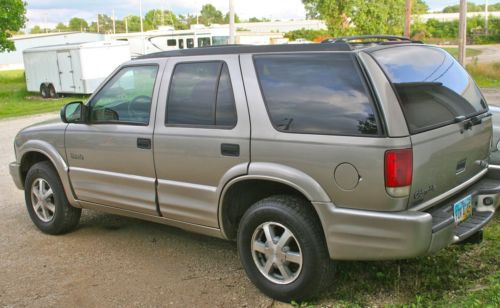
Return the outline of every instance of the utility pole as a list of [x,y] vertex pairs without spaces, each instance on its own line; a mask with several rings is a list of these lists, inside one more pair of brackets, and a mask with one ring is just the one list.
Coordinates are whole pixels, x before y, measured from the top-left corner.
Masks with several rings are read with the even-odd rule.
[[467,12],[467,4],[466,0],[460,0],[460,4],[459,25],[459,55],[458,59],[460,64],[465,65],[465,56],[466,34]]
[[404,35],[404,36],[410,38],[411,34],[411,29],[410,31],[411,23],[411,18],[412,4],[412,0],[406,0],[405,15]]
[[99,14],[97,14],[97,33],[100,33],[99,20]]
[[140,28],[142,34],[144,32],[143,23],[142,8],[142,0],[139,0],[139,4],[140,16]]
[[229,44],[235,44],[235,29],[234,10],[234,0],[229,0]]
[[146,52],[145,40],[144,33],[143,23],[142,6],[142,0],[139,0],[140,19],[140,28],[142,37],[143,53],[144,55]]
[[485,0],[485,34],[488,35],[488,0]]
[[112,12],[113,20],[112,18],[113,26],[113,34],[116,34],[115,21],[115,11],[113,8]]

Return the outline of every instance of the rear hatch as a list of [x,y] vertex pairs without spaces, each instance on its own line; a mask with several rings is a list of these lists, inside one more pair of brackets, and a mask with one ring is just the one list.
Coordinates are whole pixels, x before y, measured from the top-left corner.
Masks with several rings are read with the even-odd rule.
[[423,45],[405,45],[403,46],[393,46],[374,50],[371,54],[382,68],[392,83],[399,99],[411,136],[413,152],[413,176],[410,190],[409,207],[427,204],[425,202],[450,190],[472,178],[486,168],[492,132],[491,118],[485,101],[473,80],[458,62],[441,48]]

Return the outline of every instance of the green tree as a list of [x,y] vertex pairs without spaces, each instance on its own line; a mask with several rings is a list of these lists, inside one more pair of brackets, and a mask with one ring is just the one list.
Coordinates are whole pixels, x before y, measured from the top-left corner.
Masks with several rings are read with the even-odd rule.
[[26,3],[21,0],[10,0],[6,1],[1,1],[0,10],[0,52],[9,51],[15,50],[15,46],[13,42],[8,39],[14,33],[18,31],[25,25],[26,19],[25,15],[26,11]]
[[38,34],[42,33],[42,30],[40,26],[39,25],[35,25],[30,31],[30,34]]
[[[459,4],[455,5],[453,5],[445,7],[442,11],[444,13],[455,13],[459,12],[459,8],[460,8]],[[471,2],[467,2],[467,10],[470,12],[475,12],[479,10],[478,6],[475,4]]]
[[144,21],[145,30],[153,30],[157,28],[162,25],[171,25],[175,28],[182,28],[179,21],[177,16],[171,11],[167,10],[162,11],[162,10],[155,9],[147,12],[145,16]]
[[199,21],[204,24],[206,25],[215,24],[219,24],[224,23],[224,17],[222,12],[218,10],[211,4],[204,4],[200,12],[200,16]]
[[89,27],[87,21],[84,20],[84,19],[76,17],[74,17],[69,20],[69,24],[68,26],[69,30],[74,31],[84,31]]
[[[485,10],[485,5],[475,5],[477,4],[471,2],[467,2],[467,8],[468,12],[481,12]],[[445,7],[442,11],[444,13],[455,13],[459,12],[460,6],[459,8],[459,4],[455,5],[453,5]],[[495,11],[500,11],[500,3],[494,3],[496,4],[492,4],[488,5],[488,9],[490,12]]]
[[[325,20],[329,31],[331,35],[336,36],[351,35],[356,34],[360,35],[377,34],[400,34],[403,32],[405,0],[302,0],[306,10],[308,18],[319,18]],[[427,11],[428,7],[422,0],[414,0],[414,12],[419,13]]]
[[270,19],[266,18],[260,18],[260,19],[256,17],[253,17],[249,18],[248,22],[267,22],[271,21]]
[[59,22],[56,26],[55,28],[56,32],[63,32],[68,31],[68,27],[64,24],[65,23]]
[[135,15],[131,15],[124,17],[127,19],[127,23],[128,31],[131,32],[138,32],[141,30],[140,27],[140,17]]
[[[229,11],[224,17],[224,22],[225,24],[229,24]],[[234,16],[234,22],[236,23],[240,23],[241,21],[238,15],[236,13]]]

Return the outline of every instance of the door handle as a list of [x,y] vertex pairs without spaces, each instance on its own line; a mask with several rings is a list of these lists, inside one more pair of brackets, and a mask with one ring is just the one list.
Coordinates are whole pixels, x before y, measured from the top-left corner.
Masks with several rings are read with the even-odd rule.
[[147,138],[137,138],[137,147],[141,149],[151,149],[151,139]]
[[225,143],[221,144],[221,153],[223,156],[227,156],[238,157],[240,154],[240,149],[239,144],[232,144]]

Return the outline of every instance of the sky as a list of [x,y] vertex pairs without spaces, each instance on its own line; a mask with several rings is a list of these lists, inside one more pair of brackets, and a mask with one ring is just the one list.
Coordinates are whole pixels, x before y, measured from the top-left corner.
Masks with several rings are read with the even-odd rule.
[[[116,18],[120,19],[128,15],[139,15],[139,0],[28,0],[27,13],[28,21],[26,28],[30,29],[35,25],[52,28],[59,22],[67,23],[73,17],[78,17],[94,22],[98,13],[111,16],[114,9]],[[234,0],[236,13],[240,18],[247,19],[251,17],[265,17],[274,20],[305,19],[305,11],[301,0]],[[229,0],[142,0],[143,14],[154,8],[162,8],[170,10],[177,14],[197,14],[203,4],[210,3],[224,13],[228,11]],[[446,6],[458,4],[460,0],[426,0],[431,10],[439,10]],[[482,5],[486,0],[467,0]],[[490,4],[498,1],[489,0]]]

